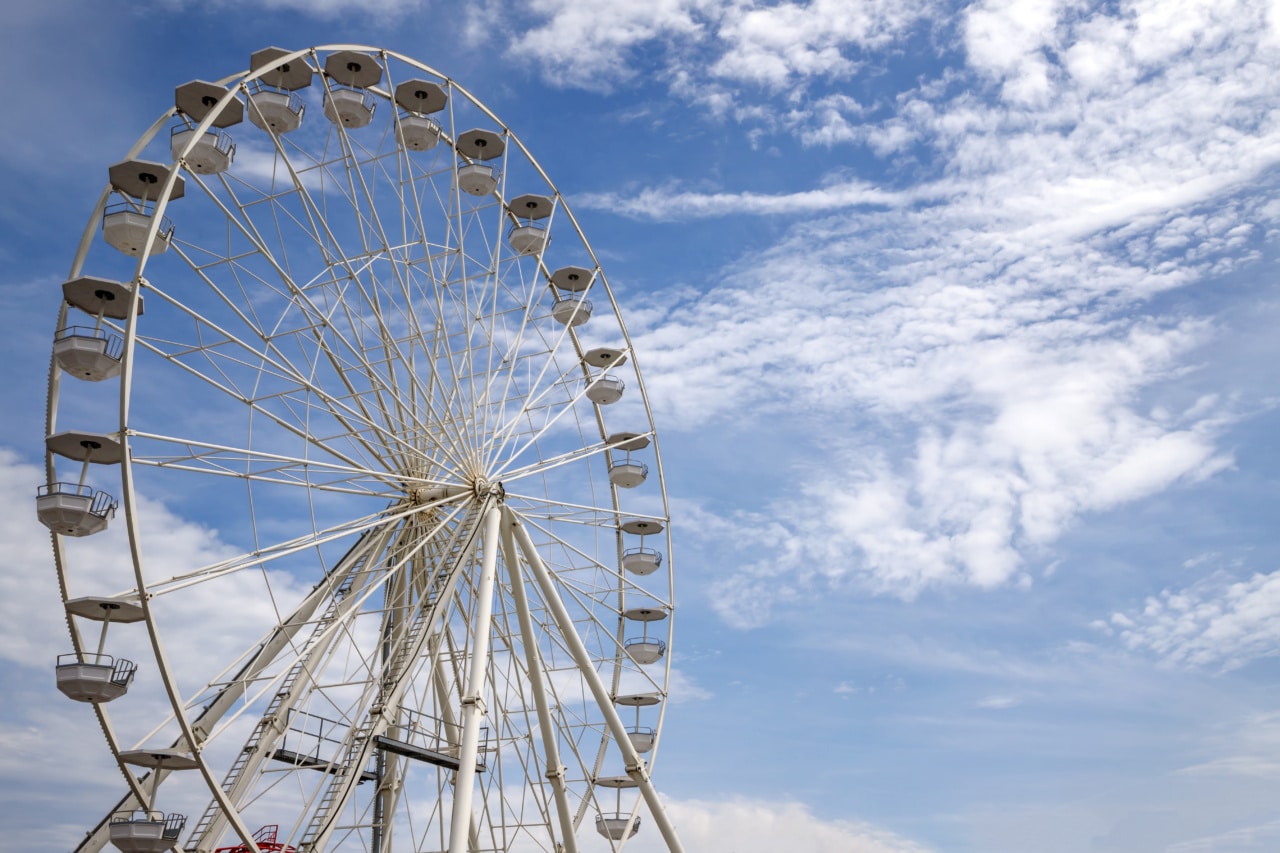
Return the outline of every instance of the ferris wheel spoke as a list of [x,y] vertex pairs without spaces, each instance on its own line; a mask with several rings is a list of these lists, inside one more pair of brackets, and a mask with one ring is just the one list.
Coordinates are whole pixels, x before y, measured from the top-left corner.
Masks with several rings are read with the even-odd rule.
[[[550,409],[554,412],[522,447],[508,454],[505,462],[521,455],[584,396],[585,386],[576,394],[566,393],[572,373],[581,369],[575,358],[573,366],[560,368],[555,355],[557,347],[567,338],[563,337],[553,344],[545,344],[536,353],[543,362],[534,378],[516,394],[515,389],[515,373],[524,361],[534,354],[521,354],[528,316],[527,312],[502,364],[509,365],[505,371],[494,371],[494,381],[502,375],[504,384],[497,398],[503,400],[514,398],[520,401],[519,409],[505,414],[505,424],[492,430],[485,449],[486,463],[500,468],[504,462],[497,461],[516,436],[520,434],[526,419],[532,420],[532,413],[540,409]],[[546,381],[549,373],[554,375],[550,381]],[[555,399],[550,399],[554,393],[560,395]]]
[[[350,520],[327,528],[305,533],[297,537],[263,546],[183,573],[149,583],[146,594],[156,597],[177,592],[183,589],[247,569],[258,569],[272,562],[304,553],[315,553],[319,546],[394,524],[421,511],[420,506],[407,506],[391,511],[386,511]],[[425,506],[449,510],[451,503],[457,503],[456,496],[441,496]],[[445,515],[441,525],[452,522],[458,511],[455,507]],[[321,575],[327,575],[327,571],[321,565]]]
[[[534,702],[538,721],[537,729],[542,740],[545,765],[542,769],[550,783],[565,853],[577,853],[573,819],[564,782],[564,770],[559,753],[559,729],[553,728],[551,715],[547,700],[547,690],[543,682],[543,664],[528,602],[511,524],[509,520],[502,527],[502,542],[513,606],[518,623],[519,633],[519,645],[524,654],[526,663],[525,670]],[[557,700],[556,708],[563,707]]]
[[[380,401],[378,409],[383,412],[389,411],[382,399],[389,396],[396,400],[400,411],[406,411],[396,392],[394,383],[386,381],[364,355],[364,348],[349,340],[340,329],[327,321],[329,313],[319,310],[304,288],[299,288],[284,266],[275,264],[277,270],[288,287],[295,305],[317,321],[311,328],[325,328],[325,335],[316,334],[317,341],[329,336],[337,341],[355,362],[374,397]],[[341,243],[326,223],[322,208],[312,199],[305,182],[283,152],[283,144],[273,133],[278,159],[282,158],[293,183],[291,194],[296,196],[302,206],[311,239],[328,254],[330,262],[351,281],[360,282],[359,272],[348,258],[335,250]],[[321,350],[328,355],[331,366],[366,419],[375,420],[355,385],[330,347],[321,345]],[[270,260],[272,256],[264,241],[245,216],[246,223],[245,234],[251,235],[263,256]],[[416,385],[415,377],[409,375],[410,386]],[[358,331],[358,323],[350,327]],[[235,217],[233,221],[240,222],[241,217]],[[334,307],[344,305],[339,300]],[[411,425],[420,428],[421,424],[416,423]],[[373,316],[381,317],[376,311]]]
[[[154,338],[139,338],[139,344],[148,351],[168,360],[222,393],[249,405],[296,434],[310,437],[314,431],[301,426],[310,420],[295,411],[295,406],[333,418],[337,425],[345,428],[350,440],[377,460],[387,451],[422,458],[423,447],[409,443],[404,435],[426,430],[420,423],[409,429],[389,427],[385,419],[371,418],[367,408],[355,406],[329,393],[312,378],[317,373],[314,365],[305,376],[297,367],[276,358],[279,352],[277,343],[265,339],[266,349],[258,349],[209,322],[173,299],[172,304],[217,335],[217,340],[185,345]],[[243,390],[229,383],[228,367],[238,367],[252,372],[248,380],[260,387]],[[458,473],[457,456],[428,462],[430,468]],[[291,415],[287,423],[277,411],[265,407],[270,402]],[[382,464],[386,470],[406,470],[407,464],[394,465],[383,459]],[[217,375],[209,375],[200,369],[199,362],[213,365]],[[264,375],[276,380],[270,387],[261,387]],[[336,448],[330,444],[321,447],[332,455]],[[269,372],[262,371],[263,364],[271,368]],[[312,359],[321,357],[318,348]]]
[[[363,467],[337,464],[315,459],[268,452],[259,449],[230,447],[192,439],[157,435],[134,431],[131,438],[146,444],[133,446],[135,464],[275,484],[383,498],[403,493],[407,484],[395,474]],[[425,481],[423,487],[441,486],[445,483]]]
[[531,463],[521,468],[510,470],[502,470],[501,475],[503,482],[516,482],[527,478],[544,474],[558,468],[585,460],[595,456],[602,455],[617,444],[612,445],[601,442],[592,444],[564,452],[554,456]]
[[[540,395],[526,399],[519,413],[511,417],[508,428],[499,436],[490,442],[492,450],[489,456],[495,467],[502,468],[505,464],[522,457],[557,424],[565,415],[574,411],[573,406],[585,396],[585,383],[568,401],[558,400],[553,412],[545,418],[542,424],[523,437],[523,444],[509,453],[502,460],[497,459],[518,435],[517,429],[521,424],[524,417],[531,417],[541,403],[561,384],[561,391],[567,383],[570,371],[566,371],[558,378],[557,382],[548,386]],[[513,476],[520,477],[517,471]],[[497,444],[500,436],[502,443]]]

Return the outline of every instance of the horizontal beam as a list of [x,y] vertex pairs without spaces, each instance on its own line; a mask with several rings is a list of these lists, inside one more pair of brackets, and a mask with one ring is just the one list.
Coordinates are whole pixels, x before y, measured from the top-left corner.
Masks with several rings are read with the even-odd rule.
[[[290,750],[278,749],[272,753],[271,757],[275,760],[302,768],[321,770],[330,773],[334,773],[340,770],[339,766],[312,756],[303,755]],[[359,777],[360,782],[376,780],[377,776],[373,771],[364,770]]]
[[[449,769],[458,770],[460,766],[459,759],[443,753],[384,736],[376,736],[374,740],[375,746],[379,749],[406,757]],[[476,767],[476,772],[484,772],[486,768],[484,764],[477,762]]]

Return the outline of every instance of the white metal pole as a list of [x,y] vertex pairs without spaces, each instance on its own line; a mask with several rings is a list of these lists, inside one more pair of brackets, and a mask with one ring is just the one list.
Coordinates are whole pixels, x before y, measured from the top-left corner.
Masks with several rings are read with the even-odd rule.
[[563,838],[563,853],[577,853],[575,831],[564,783],[565,768],[560,761],[556,732],[553,728],[542,676],[542,663],[512,534],[516,522],[507,509],[503,507],[502,542],[509,575],[513,602],[518,616],[528,675],[544,744],[546,763],[546,776],[551,783]]
[[466,692],[461,701],[463,730],[459,756],[460,765],[456,775],[450,833],[449,853],[466,853],[475,782],[480,724],[485,712],[483,693],[488,657],[497,551],[499,539],[500,509],[492,503],[485,514],[481,573],[472,636],[471,658]]
[[608,690],[599,676],[549,573],[537,552],[528,533],[515,514],[511,512],[514,532],[521,550],[529,564],[541,590],[544,603],[550,611],[570,652],[578,666],[581,675],[586,680],[616,742],[623,754],[628,776],[635,780],[670,853],[683,853],[683,848],[650,780],[646,766],[631,742],[624,724],[619,717]]

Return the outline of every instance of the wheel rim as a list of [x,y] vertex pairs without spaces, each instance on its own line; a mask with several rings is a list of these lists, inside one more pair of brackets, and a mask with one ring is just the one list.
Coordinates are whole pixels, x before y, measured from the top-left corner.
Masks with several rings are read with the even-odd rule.
[[[645,540],[624,531],[625,522],[647,521],[669,548],[666,500],[656,442],[644,451],[655,472],[634,492],[610,483],[610,466],[630,461],[635,436],[654,438],[652,419],[624,326],[594,254],[553,184],[519,141],[480,102],[443,75],[406,57],[368,48],[336,46],[303,51],[221,84],[263,120],[254,87],[280,64],[374,61],[380,73],[367,126],[321,114],[366,102],[319,73],[299,129],[277,133],[268,120],[238,124],[231,169],[212,173],[193,156],[194,141],[235,105],[229,94],[181,137],[188,167],[160,177],[147,241],[166,243],[164,254],[140,255],[130,274],[135,310],[105,326],[124,337],[119,409],[127,459],[121,466],[121,499],[133,557],[134,581],[121,597],[139,602],[170,712],[132,741],[134,724],[95,704],[114,752],[171,743],[195,752],[199,773],[172,773],[157,764],[132,797],[150,807],[192,809],[184,847],[209,851],[262,825],[279,825],[278,842],[304,849],[396,849],[448,849],[455,766],[467,749],[464,715],[480,695],[490,733],[480,748],[469,847],[548,849],[601,814],[629,816],[640,806],[636,792],[596,780],[623,778],[627,754],[573,653],[575,632],[630,724],[653,731],[652,766],[666,705],[626,701],[625,696],[666,698],[671,658],[641,666],[624,651],[636,628],[669,644],[671,619],[633,616],[672,610],[670,563],[643,579],[622,571],[621,552]],[[152,495],[216,530],[232,552],[180,567],[151,565],[145,500]],[[245,620],[201,609],[218,600],[256,603],[270,618],[254,637],[224,659],[196,660],[183,636]],[[405,79],[427,79],[447,94],[435,148],[410,151],[393,93]],[[594,372],[582,357],[597,342],[628,355],[626,398],[605,412],[584,395]],[[71,278],[123,263],[88,230]],[[64,600],[82,593],[74,545],[54,537]],[[575,264],[591,273],[590,289],[566,293],[548,285],[555,268]],[[52,371],[50,435],[64,400],[79,392]],[[492,165],[498,185],[477,195],[467,173]],[[545,777],[552,748],[564,767],[560,793]],[[468,677],[468,663],[487,642],[481,687]],[[164,117],[136,145],[131,157],[155,147]],[[526,197],[546,200],[545,217],[522,217],[532,209]],[[576,629],[555,626],[554,597]],[[66,460],[49,456],[50,483]],[[499,535],[481,530],[490,509]],[[564,296],[585,300],[564,314]],[[82,627],[69,617],[78,652]]]

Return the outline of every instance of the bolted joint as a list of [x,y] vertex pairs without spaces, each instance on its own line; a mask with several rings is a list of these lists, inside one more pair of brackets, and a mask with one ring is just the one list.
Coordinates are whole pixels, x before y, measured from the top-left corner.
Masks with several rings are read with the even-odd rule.
[[492,499],[501,506],[505,499],[505,489],[501,482],[492,482],[483,477],[477,477],[474,483],[474,494],[479,500]]
[[553,782],[558,779],[562,779],[565,775],[566,769],[562,764],[553,768],[548,768],[545,773],[545,777]]
[[486,713],[486,706],[482,697],[478,696],[463,697],[460,703],[463,709],[470,707],[476,707],[482,715]]

